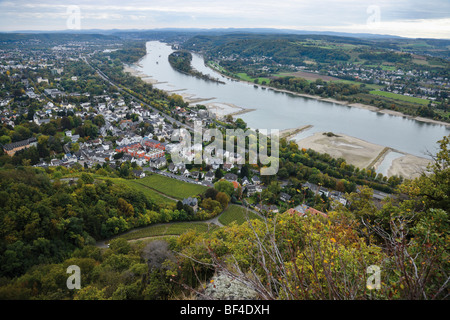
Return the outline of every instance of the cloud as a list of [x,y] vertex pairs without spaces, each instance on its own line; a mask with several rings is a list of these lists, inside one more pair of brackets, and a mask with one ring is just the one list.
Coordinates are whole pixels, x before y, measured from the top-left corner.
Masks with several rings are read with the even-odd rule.
[[[444,24],[450,17],[450,1],[444,0],[421,1],[417,0],[337,0],[285,0],[281,1],[267,0],[256,1],[252,0],[154,0],[150,1],[136,0],[123,1],[115,0],[71,1],[69,5],[77,5],[80,9],[83,28],[136,28],[140,29],[170,27],[199,27],[204,28],[227,27],[248,27],[261,28],[268,27],[316,30],[323,29],[338,31],[351,30],[362,32],[380,32],[408,36],[444,37],[450,38],[448,27]],[[68,3],[62,1],[50,0],[38,3],[28,0],[19,0],[15,1],[0,1],[0,30],[40,29],[44,23],[49,28],[63,29],[65,24],[64,20]],[[367,21],[371,14],[366,10],[372,5],[380,9],[380,31],[367,28]]]

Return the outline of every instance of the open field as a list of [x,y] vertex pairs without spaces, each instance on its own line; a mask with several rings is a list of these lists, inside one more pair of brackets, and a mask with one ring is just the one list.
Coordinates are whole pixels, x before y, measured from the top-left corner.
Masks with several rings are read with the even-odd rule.
[[153,237],[165,236],[180,235],[190,230],[195,230],[199,232],[207,232],[219,227],[214,225],[203,222],[174,222],[172,223],[162,224],[158,224],[134,230],[134,231],[126,233],[117,237],[118,238],[122,238],[128,240],[134,240]]
[[336,81],[333,82],[338,82],[342,83],[358,85],[358,86],[364,84],[366,88],[374,90],[378,90],[382,88],[382,86],[381,85],[373,84],[364,83],[351,80],[340,79]]
[[175,202],[174,200],[167,197],[150,188],[148,188],[136,182],[139,180],[131,180],[119,178],[97,177],[96,175],[96,178],[103,180],[109,180],[115,184],[127,186],[144,193],[144,195],[156,203],[161,204],[174,204]]
[[[220,223],[224,225],[228,225],[232,223],[234,220],[237,224],[241,224],[248,220],[245,218],[247,217],[247,213],[245,208],[237,205],[229,205],[225,211],[220,215],[219,219],[218,219]],[[248,219],[250,220],[257,219],[261,219],[258,215],[250,211],[248,213]]]
[[385,97],[403,101],[415,103],[423,105],[428,105],[430,101],[425,99],[414,97],[399,94],[391,93],[393,92],[388,92],[382,91],[374,90],[369,92],[371,93],[369,94],[382,96]]
[[221,66],[217,63],[213,61],[209,61],[208,60],[207,65],[210,67],[220,72],[226,72],[226,70]]
[[[322,79],[324,81],[343,83],[350,84],[361,85],[364,83],[355,81],[342,79],[331,76],[326,75],[322,75],[314,73],[301,71],[297,71],[297,72],[275,74],[274,76],[279,77],[291,76],[303,78],[309,82],[313,82],[318,79]],[[364,84],[367,88],[375,90],[380,89],[382,86],[374,84]]]
[[237,73],[236,76],[240,78],[242,80],[250,82],[254,82],[255,79],[258,79],[258,83],[261,84],[264,80],[266,84],[270,84],[270,80],[269,78],[261,77],[257,78],[253,78],[249,76],[245,73]]
[[309,81],[314,81],[318,79],[321,79],[325,81],[336,81],[341,80],[341,79],[334,77],[325,75],[321,75],[317,73],[307,72],[301,71],[297,71],[295,72],[285,73],[281,73],[274,76],[291,76],[303,78]]
[[167,195],[167,196],[181,200],[188,197],[194,196],[205,191],[207,188],[206,186],[193,184],[181,181],[156,174],[153,174],[138,180],[139,184],[146,186]]

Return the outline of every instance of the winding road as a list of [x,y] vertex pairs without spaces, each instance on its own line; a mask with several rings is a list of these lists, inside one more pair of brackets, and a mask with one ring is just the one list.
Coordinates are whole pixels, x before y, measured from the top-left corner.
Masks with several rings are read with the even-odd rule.
[[[121,234],[108,239],[100,240],[96,242],[96,246],[100,248],[108,248],[108,244],[110,241],[123,235],[135,232],[141,229],[155,226],[160,225],[168,225],[176,223],[197,223],[201,222],[210,225],[212,224],[221,227],[225,226],[219,221],[220,216],[224,213],[224,209],[220,214],[215,217],[208,220],[200,221],[202,220],[190,221],[177,221],[165,223],[158,223],[153,225],[141,227],[133,229]],[[146,237],[128,240],[130,242],[140,241],[154,238],[163,237],[162,235]],[[245,208],[247,207],[241,206],[254,213],[260,217],[264,219],[264,217],[258,212],[250,208]]]

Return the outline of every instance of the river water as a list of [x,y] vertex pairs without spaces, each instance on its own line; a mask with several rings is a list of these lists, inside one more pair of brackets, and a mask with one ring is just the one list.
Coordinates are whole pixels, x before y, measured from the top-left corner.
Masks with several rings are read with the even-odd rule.
[[173,50],[169,45],[156,41],[149,41],[147,45],[147,54],[134,68],[158,81],[154,86],[159,89],[170,91],[180,94],[189,94],[196,98],[211,99],[200,103],[229,103],[240,107],[254,109],[254,111],[239,115],[251,128],[266,129],[281,129],[293,128],[312,124],[311,128],[299,134],[295,139],[301,139],[318,132],[330,132],[352,136],[380,145],[390,147],[399,151],[422,157],[428,158],[427,151],[434,153],[437,149],[437,141],[450,133],[450,129],[446,126],[418,121],[404,117],[396,116],[348,106],[293,95],[268,89],[256,88],[251,84],[232,80],[224,77],[206,66],[201,56],[193,54],[192,66],[201,72],[222,80],[226,84],[221,84],[196,78],[176,71],[169,65],[168,56]]

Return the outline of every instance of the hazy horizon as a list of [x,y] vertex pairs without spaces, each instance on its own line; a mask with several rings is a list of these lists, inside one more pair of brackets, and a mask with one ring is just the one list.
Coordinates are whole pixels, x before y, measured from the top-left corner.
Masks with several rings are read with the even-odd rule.
[[87,0],[68,2],[52,0],[43,1],[20,0],[16,1],[0,1],[0,32],[27,31],[41,31],[88,30],[92,29],[109,30],[115,29],[122,30],[136,29],[147,30],[171,28],[186,29],[266,28],[296,30],[316,32],[336,32],[392,35],[411,38],[431,38],[450,39],[450,2],[442,0],[423,2],[415,0],[402,0],[393,2],[385,0],[371,1],[364,0],[360,1],[348,0],[337,1],[329,0],[309,1],[287,0],[282,2],[268,1],[244,1],[230,0],[225,2],[200,0],[191,1],[169,0],[154,0],[150,1],[130,0],[125,4],[119,1],[98,1],[94,4]]

